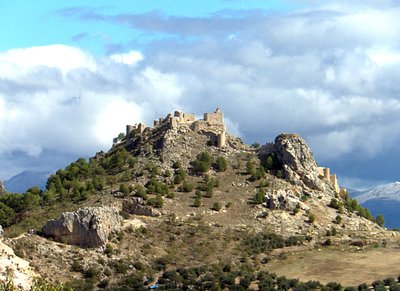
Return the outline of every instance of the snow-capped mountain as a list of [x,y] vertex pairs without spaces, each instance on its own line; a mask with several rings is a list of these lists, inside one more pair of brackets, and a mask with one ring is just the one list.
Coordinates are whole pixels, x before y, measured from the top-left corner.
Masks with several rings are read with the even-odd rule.
[[358,200],[359,204],[369,209],[373,216],[380,214],[384,215],[385,221],[385,226],[388,228],[400,228],[400,182],[393,182],[395,183],[384,184],[368,190],[362,191],[355,193],[349,192],[352,197]]

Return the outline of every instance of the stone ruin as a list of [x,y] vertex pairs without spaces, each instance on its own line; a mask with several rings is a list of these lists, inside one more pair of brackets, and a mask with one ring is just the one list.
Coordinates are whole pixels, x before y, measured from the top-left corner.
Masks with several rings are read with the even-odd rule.
[[169,114],[164,118],[160,118],[154,121],[152,128],[144,126],[146,125],[142,123],[134,125],[126,125],[126,137],[128,141],[137,135],[141,135],[147,131],[163,126],[166,126],[171,129],[175,129],[184,126],[189,128],[195,132],[208,135],[212,143],[220,148],[224,148],[226,144],[226,128],[224,122],[223,114],[218,107],[213,113],[204,113],[203,119],[196,120],[194,113],[186,113],[179,111],[175,111],[173,115]]
[[323,177],[323,179],[324,179],[332,185],[336,193],[339,193],[340,189],[339,185],[338,184],[336,174],[330,174],[330,168],[322,167],[318,167],[318,171],[319,175]]

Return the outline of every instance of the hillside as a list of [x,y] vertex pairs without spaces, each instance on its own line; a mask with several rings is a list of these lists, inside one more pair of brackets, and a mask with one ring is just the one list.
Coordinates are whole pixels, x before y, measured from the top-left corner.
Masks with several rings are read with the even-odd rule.
[[[196,120],[193,114],[177,112],[155,121],[153,128],[142,125],[127,126],[126,135],[119,135],[111,149],[106,153],[100,152],[88,161],[80,159],[49,177],[46,190],[31,188],[24,195],[2,194],[0,199],[0,222],[5,228],[5,242],[12,247],[17,255],[27,260],[42,277],[52,283],[63,282],[77,290],[89,290],[93,288],[116,290],[117,286],[125,286],[123,290],[145,290],[153,283],[162,289],[180,288],[216,290],[226,288],[239,290],[263,288],[267,285],[294,284],[301,290],[319,287],[317,282],[301,283],[271,274],[269,270],[275,267],[280,273],[279,263],[299,253],[305,256],[320,248],[347,252],[350,258],[354,251],[396,245],[395,233],[389,233],[376,224],[371,214],[337,187],[336,175],[329,173],[329,168],[318,167],[306,142],[298,134],[281,134],[271,143],[267,143],[259,148],[253,148],[226,132],[222,111],[204,114],[204,119]],[[330,281],[328,272],[320,281],[325,284]],[[400,270],[390,270],[395,277]],[[344,283],[363,283],[355,280]]]

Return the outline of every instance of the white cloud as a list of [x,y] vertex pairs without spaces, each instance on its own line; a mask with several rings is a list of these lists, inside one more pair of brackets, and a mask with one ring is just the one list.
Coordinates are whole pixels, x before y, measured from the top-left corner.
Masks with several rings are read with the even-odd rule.
[[17,78],[25,74],[34,73],[44,67],[49,68],[55,68],[64,73],[76,68],[88,68],[94,70],[95,68],[95,64],[92,57],[80,50],[80,49],[64,45],[57,44],[48,46],[13,49],[0,54],[0,77],[7,78]]
[[126,64],[128,65],[132,65],[136,64],[144,59],[142,53],[137,51],[130,51],[129,53],[123,54],[114,54],[109,57],[109,58],[115,62],[120,63]]

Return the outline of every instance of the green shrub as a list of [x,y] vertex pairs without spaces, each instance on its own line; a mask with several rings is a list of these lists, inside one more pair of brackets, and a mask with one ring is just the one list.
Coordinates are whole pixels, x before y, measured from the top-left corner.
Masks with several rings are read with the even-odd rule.
[[227,170],[227,166],[228,164],[226,158],[222,156],[221,156],[217,158],[215,163],[216,165],[216,167],[217,171],[222,172],[226,171]]
[[205,173],[209,171],[211,167],[212,162],[212,158],[210,154],[207,152],[203,152],[199,154],[198,153],[196,160],[191,163],[195,172],[200,173]]
[[220,211],[222,208],[222,203],[220,202],[214,202],[213,206],[213,210],[218,211]]
[[104,253],[109,256],[110,254],[111,256],[114,252],[113,247],[109,244],[107,243],[105,247]]
[[259,189],[254,196],[253,200],[255,204],[261,204],[265,202],[265,193],[263,189]]
[[315,221],[315,215],[311,213],[309,213],[308,216],[308,220],[310,223],[314,223]]
[[157,208],[162,208],[163,206],[163,200],[161,195],[159,194],[157,194],[155,198],[151,198],[147,200],[148,205],[153,206]]
[[196,207],[200,207],[202,204],[202,202],[200,197],[196,197],[194,202],[194,206]]

